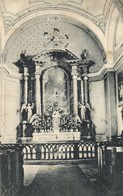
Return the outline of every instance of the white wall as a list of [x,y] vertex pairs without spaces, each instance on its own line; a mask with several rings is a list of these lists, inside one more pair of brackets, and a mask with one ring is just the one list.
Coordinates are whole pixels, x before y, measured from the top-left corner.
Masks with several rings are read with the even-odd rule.
[[104,86],[104,82],[103,80],[101,81],[91,82],[89,87],[90,91],[90,101],[92,108],[93,112],[92,110],[91,115],[92,120],[96,127],[96,134],[104,134],[106,131],[106,127],[105,110],[105,103]]
[[0,93],[0,117],[1,129],[0,127],[1,135],[1,141],[4,142],[10,143],[15,141],[17,133],[16,127],[17,127],[20,121],[20,91],[20,80],[14,76],[10,75],[4,68],[0,69],[0,74],[1,78],[0,85],[1,88]]

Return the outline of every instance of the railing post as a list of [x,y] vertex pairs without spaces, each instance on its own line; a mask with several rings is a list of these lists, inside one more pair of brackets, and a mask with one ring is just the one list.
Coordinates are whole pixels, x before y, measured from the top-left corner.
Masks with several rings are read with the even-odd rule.
[[98,165],[98,172],[101,176],[102,172],[102,168],[103,170],[102,165],[102,151],[100,143],[98,143],[97,146],[97,151]]
[[36,147],[36,159],[39,160],[41,159],[41,155],[40,144],[37,144]]
[[74,143],[74,159],[79,159],[79,147],[78,143]]

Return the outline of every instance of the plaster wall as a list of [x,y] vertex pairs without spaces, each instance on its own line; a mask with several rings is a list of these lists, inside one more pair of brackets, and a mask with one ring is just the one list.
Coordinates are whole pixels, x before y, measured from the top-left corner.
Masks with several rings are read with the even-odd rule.
[[19,79],[15,78],[9,74],[8,74],[7,70],[3,69],[0,69],[0,77],[1,75],[0,84],[0,118],[1,130],[0,128],[1,134],[0,132],[1,137],[1,141],[4,142],[10,143],[15,141],[17,134],[17,129],[16,129],[19,124],[20,120],[20,95],[21,91],[20,87],[20,83]]
[[106,131],[106,127],[105,110],[105,104],[104,87],[104,81],[103,80],[99,81],[91,82],[90,87],[89,85],[90,95],[90,101],[92,109],[91,116],[93,122],[95,126],[96,133],[97,135],[100,134],[104,134]]

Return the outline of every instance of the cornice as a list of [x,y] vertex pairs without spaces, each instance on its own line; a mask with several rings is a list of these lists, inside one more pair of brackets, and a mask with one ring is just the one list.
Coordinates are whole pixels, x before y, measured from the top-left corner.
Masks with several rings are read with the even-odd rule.
[[114,64],[114,70],[117,71],[120,69],[122,69],[123,71],[123,50],[122,53],[119,55]]
[[22,79],[22,74],[13,72],[8,66],[7,64],[0,64],[0,71],[3,70],[4,70],[7,75],[12,78],[17,79]]
[[113,66],[111,65],[109,66],[108,64],[104,64],[101,69],[97,72],[93,73],[89,73],[88,75],[90,83],[91,82],[96,81],[104,79],[105,74],[108,72],[114,72],[115,71]]
[[105,63],[102,67],[98,72],[94,73],[90,73],[88,74],[90,81],[100,80],[104,78],[105,74],[110,71],[110,72],[113,71],[118,72],[122,71],[123,73],[123,52],[122,52],[115,61],[112,65],[106,64]]

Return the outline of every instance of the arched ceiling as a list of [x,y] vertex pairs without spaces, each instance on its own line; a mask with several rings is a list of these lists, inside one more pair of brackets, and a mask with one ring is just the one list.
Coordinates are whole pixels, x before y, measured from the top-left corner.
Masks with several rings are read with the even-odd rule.
[[12,25],[22,18],[29,14],[29,13],[39,11],[37,10],[53,9],[72,10],[83,15],[91,20],[104,32],[107,18],[108,18],[109,10],[111,6],[112,2],[112,0],[20,0],[1,0],[2,12],[4,18],[5,30],[8,31]]
[[[95,72],[99,70],[101,66],[105,63],[106,57],[105,53],[99,42],[99,41],[91,31],[86,27],[76,21],[74,21],[69,18],[62,16],[53,15],[49,16],[40,17],[32,19],[29,21],[20,26],[12,35],[8,41],[5,48],[3,57],[3,61],[9,65],[10,65],[12,69],[15,69],[15,65],[13,63],[17,61],[20,57],[22,50],[26,50],[27,55],[35,55],[39,54],[44,50],[49,50],[54,48],[57,49],[61,49],[68,50],[73,53],[73,54],[79,58],[80,58],[83,50],[86,49],[90,53],[90,57],[93,62],[95,62],[95,64],[92,69],[91,67],[91,72]],[[55,41],[54,38],[55,34],[57,35],[55,39],[59,39]]]
[[89,0],[20,0],[2,0],[4,6],[6,11],[7,12],[15,15],[27,8],[38,5],[45,6],[45,7],[52,6],[57,7],[61,6],[65,6],[66,7],[70,5],[70,6],[78,8],[81,10],[83,10],[94,16],[100,15],[103,14],[105,6],[106,6],[106,2],[110,0],[93,0],[95,1]]
[[[117,7],[123,17],[123,0],[51,0],[0,0],[0,8],[2,12],[2,17],[4,29],[4,35],[2,39],[2,50],[4,49],[3,59],[5,63],[10,64],[13,69],[16,69],[12,63],[18,59],[20,54],[23,49],[26,49],[29,55],[37,54],[46,49],[44,46],[45,39],[47,39],[47,36],[43,36],[45,32],[47,33],[50,38],[53,34],[53,29],[56,28],[59,30],[59,34],[64,38],[64,44],[58,49],[62,49],[67,41],[68,43],[68,50],[73,53],[79,58],[81,54],[82,50],[86,48],[90,53],[92,59],[95,63],[91,71],[94,72],[98,71],[102,65],[106,62],[105,59],[106,54],[111,51],[113,56],[113,43],[111,47],[107,47],[107,45],[111,46],[108,41],[113,34],[111,32],[109,35],[109,27],[111,30],[110,19],[114,18],[111,17],[114,7]],[[62,15],[55,13],[54,16],[52,11],[58,11]],[[79,19],[82,18],[87,22],[84,23]],[[119,43],[119,33],[117,37],[117,43]],[[62,12],[70,13],[67,15],[62,14]],[[53,15],[50,18],[50,9]],[[107,54],[107,60],[111,58]],[[47,16],[42,12],[47,12]],[[68,39],[66,38],[66,34],[70,38]],[[72,17],[72,13],[75,14],[73,18]],[[50,42],[50,45],[47,47],[52,47]],[[94,27],[97,30],[93,31]],[[78,15],[78,19],[77,19],[76,15]],[[111,41],[112,44],[113,37]],[[113,62],[113,57],[111,62]],[[110,49],[112,46],[112,50]]]

